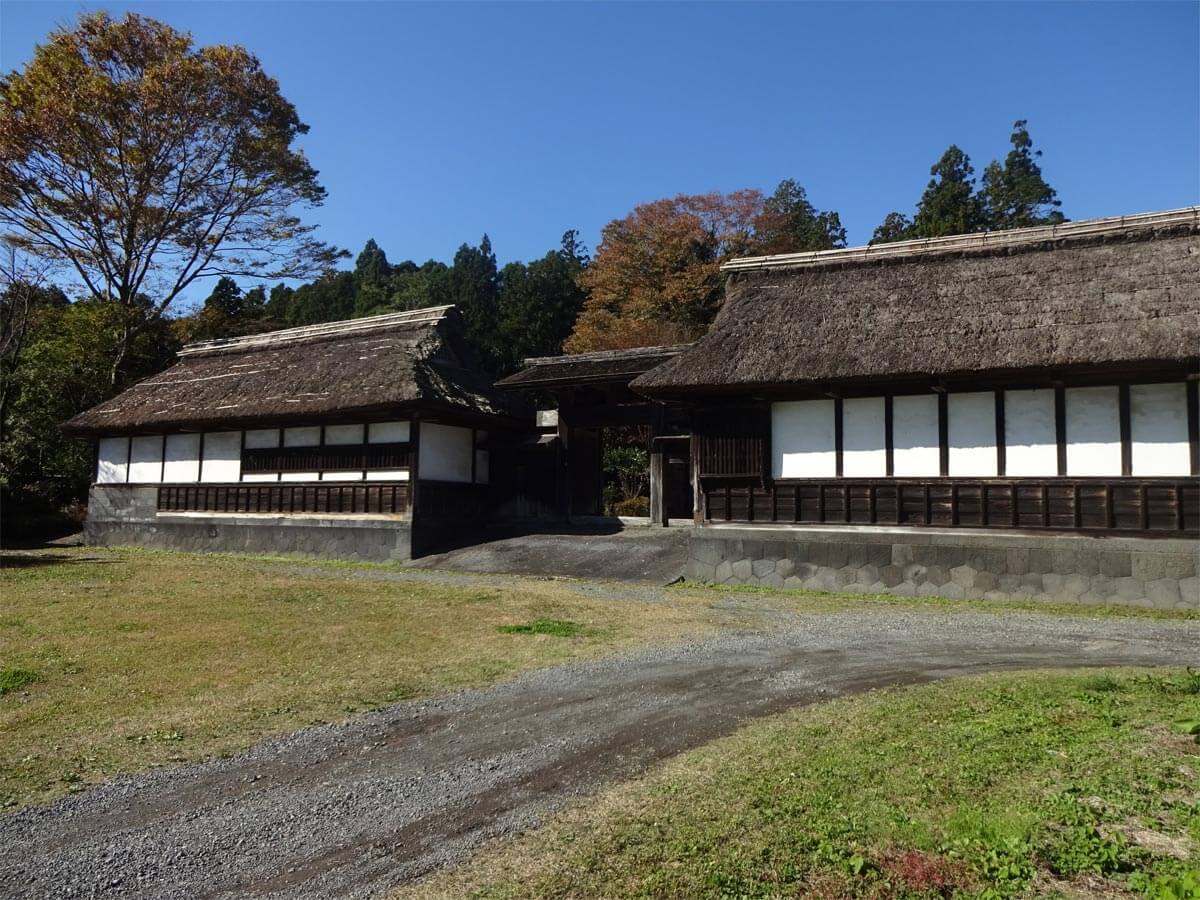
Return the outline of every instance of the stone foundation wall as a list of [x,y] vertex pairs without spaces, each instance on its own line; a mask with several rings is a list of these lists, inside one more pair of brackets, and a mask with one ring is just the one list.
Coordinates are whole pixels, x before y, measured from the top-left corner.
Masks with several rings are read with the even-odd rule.
[[157,488],[119,485],[94,485],[90,491],[88,516],[84,528],[84,539],[87,544],[106,546],[132,545],[195,552],[232,552],[380,562],[411,560],[411,523],[385,518],[373,519],[343,516],[261,515],[228,515],[157,513]]
[[1029,599],[1051,602],[1200,610],[1200,580],[1197,576],[1200,540],[1076,535],[918,530],[914,529],[745,528],[705,527],[693,529],[685,575],[689,580],[782,588],[990,600]]

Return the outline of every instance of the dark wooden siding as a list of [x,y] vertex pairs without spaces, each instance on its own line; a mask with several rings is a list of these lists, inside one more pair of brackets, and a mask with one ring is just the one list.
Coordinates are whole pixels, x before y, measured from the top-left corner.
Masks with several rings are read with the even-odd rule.
[[193,484],[161,485],[158,489],[158,511],[165,512],[268,513],[316,513],[336,515],[371,514],[404,515],[409,511],[409,482],[361,483],[307,482],[303,483],[226,484]]
[[915,525],[1179,533],[1200,531],[1200,480],[1187,478],[921,479],[786,479],[767,483],[730,479],[702,481],[705,519],[716,522]]
[[247,473],[280,472],[307,472],[353,470],[403,469],[411,466],[411,446],[408,442],[379,444],[331,445],[304,447],[276,448],[251,448],[242,450],[242,472]]

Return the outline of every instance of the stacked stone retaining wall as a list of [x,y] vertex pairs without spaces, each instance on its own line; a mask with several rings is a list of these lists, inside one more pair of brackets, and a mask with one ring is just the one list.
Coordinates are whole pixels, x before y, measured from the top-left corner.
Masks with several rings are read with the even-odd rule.
[[1193,539],[1046,534],[886,529],[743,528],[711,527],[693,528],[685,577],[697,581],[779,588],[992,600],[1028,599],[1051,602],[1200,610],[1200,580],[1197,565],[1200,541]]

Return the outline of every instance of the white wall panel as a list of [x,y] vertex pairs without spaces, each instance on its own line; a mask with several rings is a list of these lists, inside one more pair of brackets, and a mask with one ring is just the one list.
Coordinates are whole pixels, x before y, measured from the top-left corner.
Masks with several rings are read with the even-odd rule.
[[351,424],[347,425],[335,425],[327,426],[325,432],[325,445],[339,445],[360,444],[364,443],[364,435],[365,427],[361,424]]
[[152,435],[150,436],[135,436],[132,441],[129,474],[129,483],[158,483],[162,480],[163,460],[163,435]]
[[308,482],[320,480],[321,476],[319,472],[288,472],[280,474],[280,480],[284,482]]
[[893,398],[893,466],[895,476],[905,477],[922,476],[938,476],[940,472],[940,457],[937,396],[933,394],[897,396]]
[[771,407],[771,447],[773,476],[777,478],[799,478],[832,477],[836,472],[836,461],[834,431],[834,400],[811,400],[775,403]]
[[366,480],[371,481],[405,481],[409,480],[409,470],[405,469],[397,469],[395,470],[372,470],[368,471]]
[[885,423],[884,397],[847,399],[843,401],[843,475],[847,477],[882,477],[886,475]]
[[246,448],[274,448],[280,446],[280,429],[258,429],[246,431],[245,444]]
[[322,475],[322,481],[359,481],[363,480],[363,469],[356,470],[325,470]]
[[368,443],[376,443],[406,442],[410,440],[410,423],[406,421],[393,421],[395,422],[372,423],[369,427]]
[[97,483],[125,483],[127,479],[127,465],[129,461],[129,437],[114,437],[112,438],[101,438],[98,443],[98,462],[96,479]]
[[283,446],[288,447],[319,446],[320,442],[320,436],[321,430],[319,426],[296,427],[285,428]]
[[1057,438],[1055,416],[1055,390],[1048,389],[1010,390],[1005,392],[1005,438],[1006,476],[1021,477],[1055,476],[1058,472]]
[[1066,407],[1067,471],[1068,476],[1121,476],[1121,455],[1118,388],[1104,387],[1068,388],[1065,392]]
[[471,429],[423,422],[420,430],[418,460],[419,470],[418,477],[422,479],[461,482],[470,482],[472,473],[472,458],[474,450]]
[[1186,384],[1180,383],[1132,385],[1130,389],[1132,476],[1177,476],[1190,474],[1190,451],[1188,442]]
[[252,473],[247,473],[243,475],[241,481],[249,483],[275,482],[279,480],[279,475],[275,472],[256,472]]
[[168,483],[189,483],[198,481],[200,467],[200,434],[173,434],[167,436],[164,481]]
[[998,469],[995,417],[995,394],[990,392],[948,393],[947,401],[948,475],[955,476],[987,477],[996,476]]
[[202,446],[203,463],[201,469],[201,481],[206,482],[238,482],[240,477],[241,431],[232,432],[214,432],[205,434]]

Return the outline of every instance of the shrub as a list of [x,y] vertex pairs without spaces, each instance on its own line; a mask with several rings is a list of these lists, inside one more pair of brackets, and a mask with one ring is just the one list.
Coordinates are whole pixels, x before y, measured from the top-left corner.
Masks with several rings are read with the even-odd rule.
[[613,506],[616,515],[620,516],[635,517],[643,517],[649,515],[649,498],[640,496],[618,501]]

